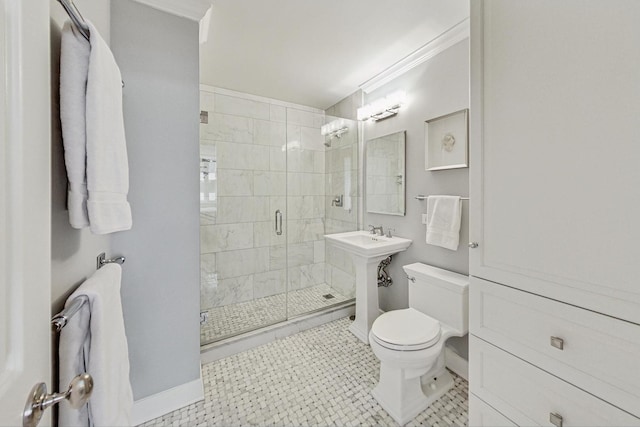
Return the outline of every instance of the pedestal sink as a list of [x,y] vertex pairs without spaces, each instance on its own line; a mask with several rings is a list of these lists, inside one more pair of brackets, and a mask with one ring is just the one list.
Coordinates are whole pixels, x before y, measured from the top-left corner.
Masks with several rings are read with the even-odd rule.
[[388,237],[375,235],[365,231],[349,232],[325,235],[326,240],[329,244],[348,252],[353,260],[356,271],[356,315],[355,320],[349,328],[352,333],[362,341],[368,344],[368,335],[374,320],[379,316],[377,276],[377,269],[380,262],[389,256],[407,249],[413,241],[398,237]]

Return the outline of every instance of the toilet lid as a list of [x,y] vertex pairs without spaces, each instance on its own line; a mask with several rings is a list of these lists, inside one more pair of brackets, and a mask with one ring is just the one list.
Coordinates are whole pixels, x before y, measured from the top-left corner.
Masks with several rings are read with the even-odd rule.
[[410,350],[416,350],[428,348],[437,342],[440,337],[440,323],[436,320],[412,308],[390,311],[383,314],[375,320],[372,326],[372,332],[378,342],[383,346],[395,349]]

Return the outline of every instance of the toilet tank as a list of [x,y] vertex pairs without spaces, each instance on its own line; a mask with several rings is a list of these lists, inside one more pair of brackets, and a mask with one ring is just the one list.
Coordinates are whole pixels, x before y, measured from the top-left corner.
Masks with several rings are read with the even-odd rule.
[[468,332],[469,303],[468,291],[469,281],[468,276],[420,263],[415,263],[402,267],[409,278],[408,285],[409,306],[451,327],[463,335]]

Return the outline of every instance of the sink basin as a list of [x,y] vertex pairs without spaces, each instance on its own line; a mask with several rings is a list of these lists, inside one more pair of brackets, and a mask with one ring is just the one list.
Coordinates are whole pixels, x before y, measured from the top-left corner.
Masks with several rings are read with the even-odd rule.
[[365,230],[324,235],[329,244],[341,249],[350,254],[354,264],[356,276],[355,280],[356,294],[356,309],[355,320],[348,329],[363,342],[368,343],[369,332],[374,321],[379,314],[378,293],[378,264],[387,257],[407,249],[412,244],[411,240],[398,237],[388,237],[375,235]]
[[369,258],[383,256],[388,256],[404,250],[409,247],[412,242],[411,240],[398,237],[389,237],[374,235],[367,231],[355,231],[351,232],[324,235],[328,242],[348,252],[365,258]]

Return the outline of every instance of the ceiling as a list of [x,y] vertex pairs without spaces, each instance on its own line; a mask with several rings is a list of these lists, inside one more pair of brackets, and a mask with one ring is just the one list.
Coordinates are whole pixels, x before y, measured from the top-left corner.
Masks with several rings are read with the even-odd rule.
[[358,86],[378,74],[469,16],[469,0],[214,0],[208,41],[201,45],[201,83],[324,109],[329,107],[357,90]]

